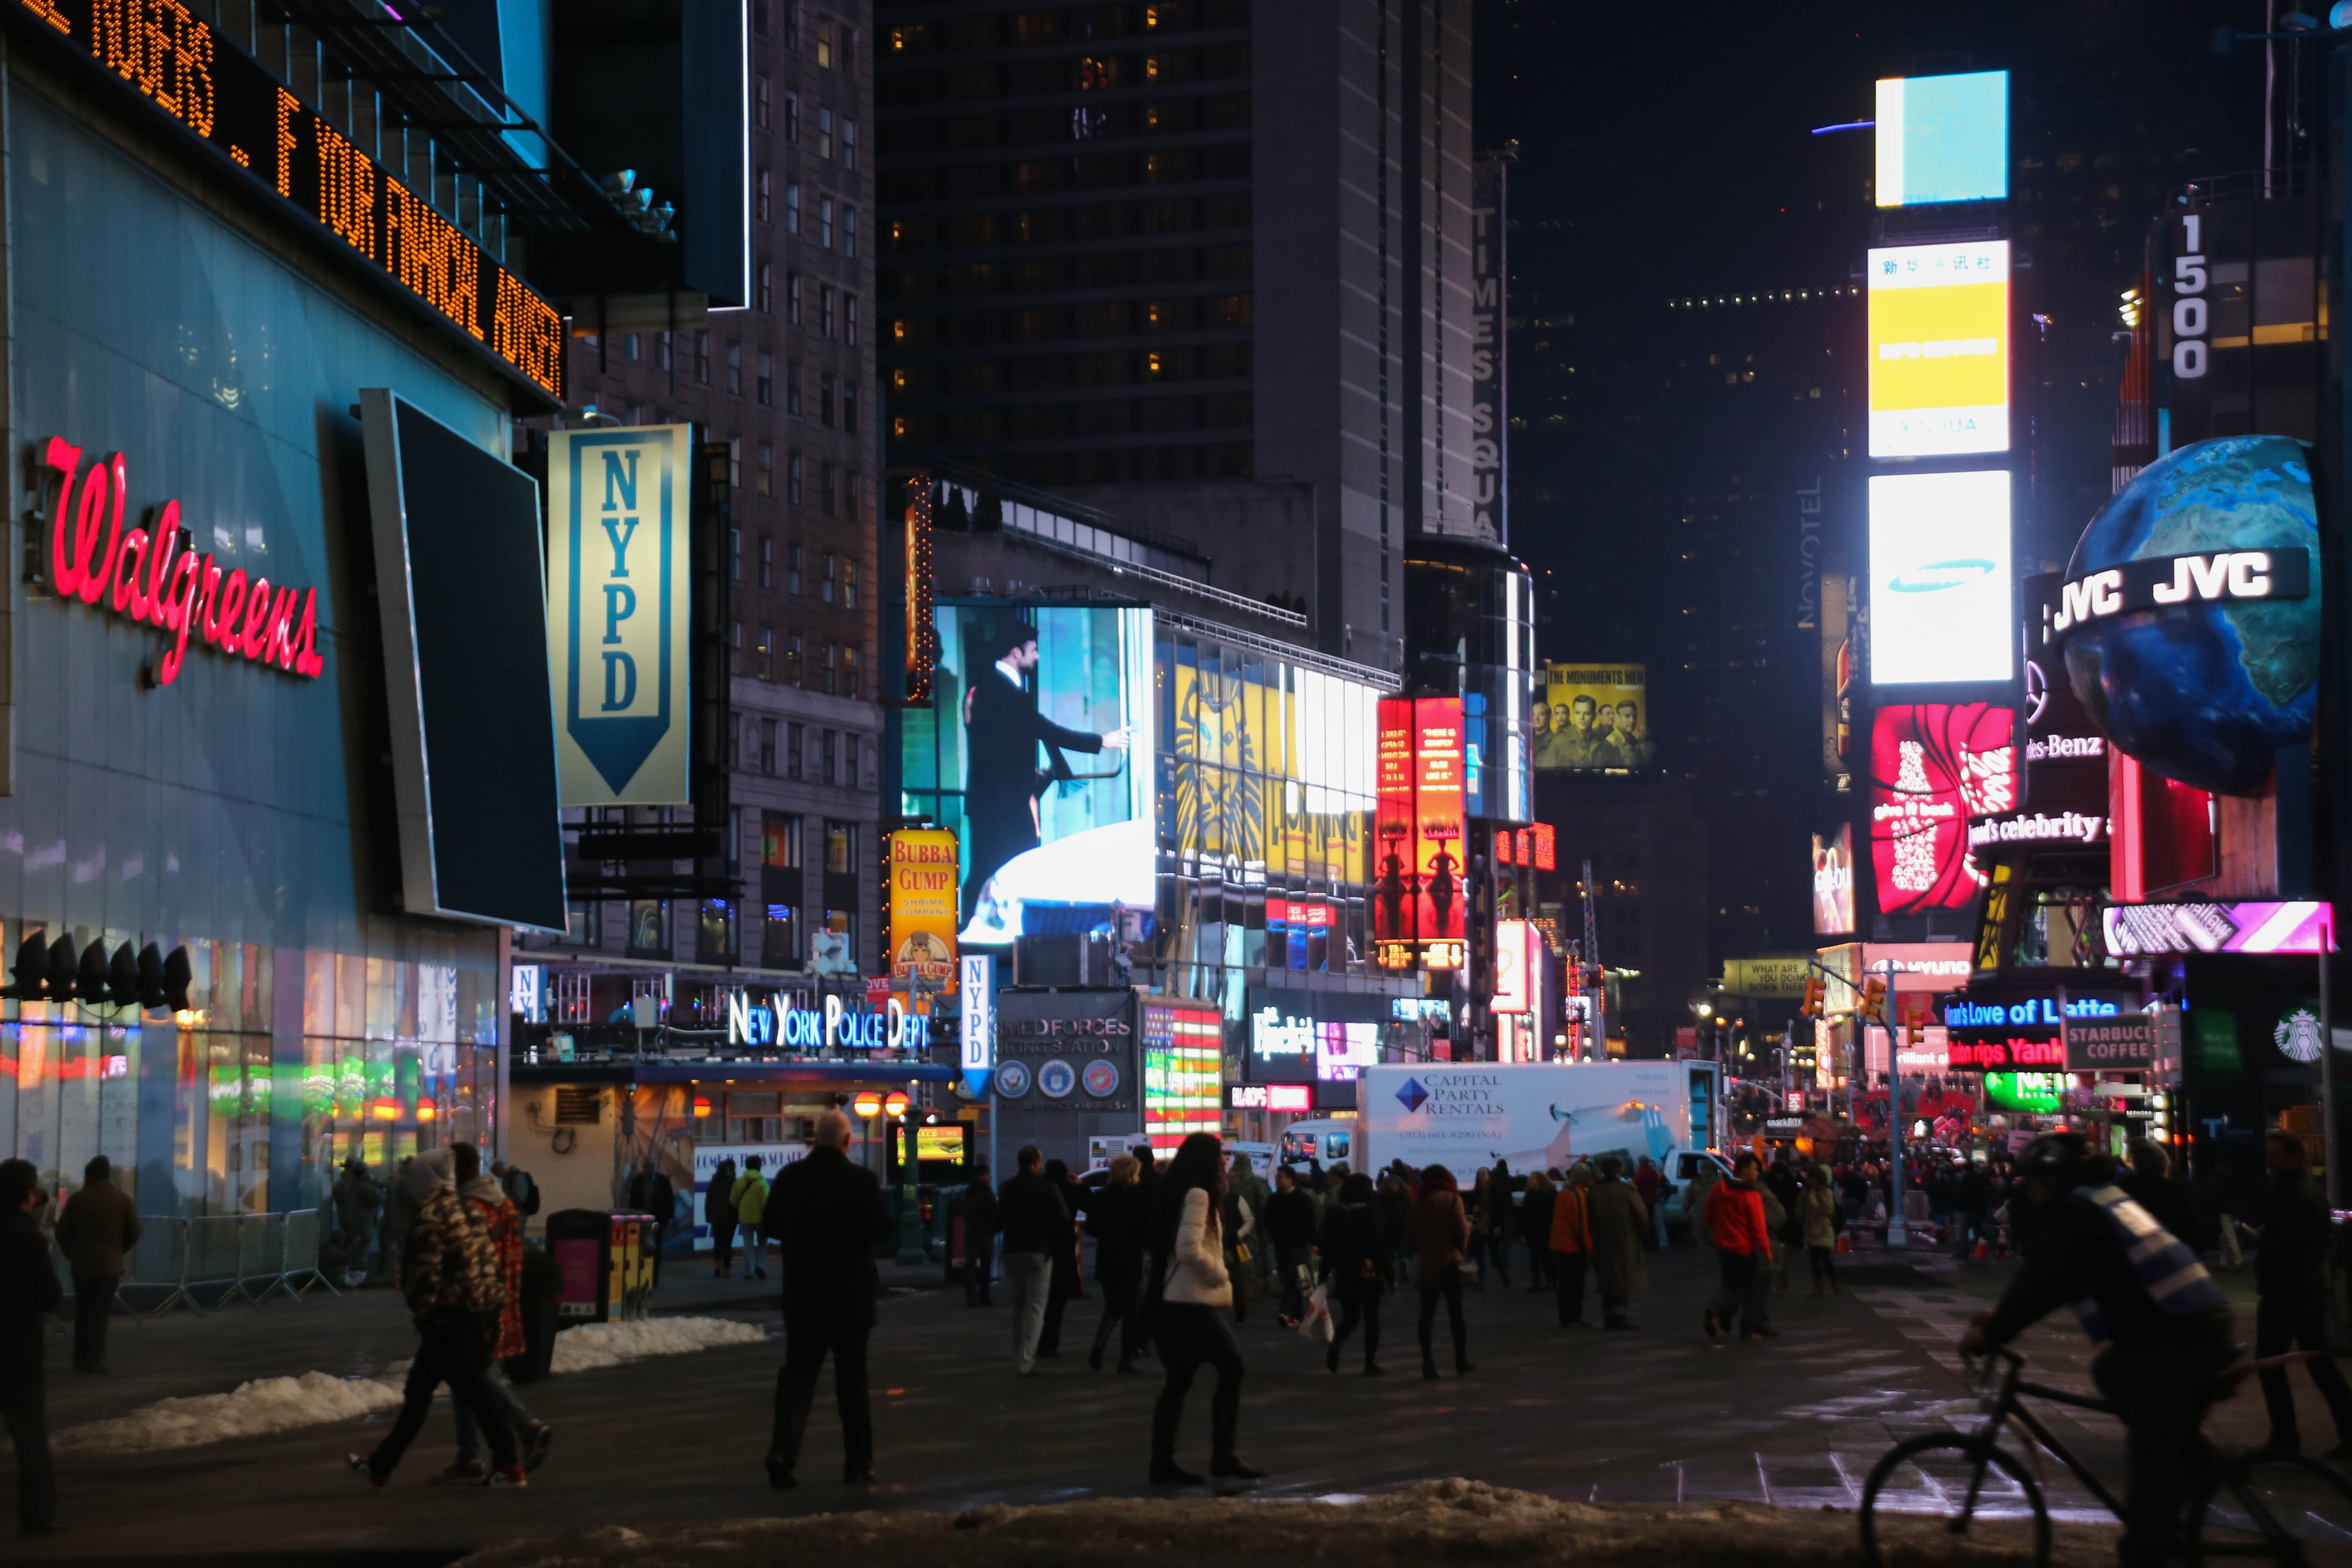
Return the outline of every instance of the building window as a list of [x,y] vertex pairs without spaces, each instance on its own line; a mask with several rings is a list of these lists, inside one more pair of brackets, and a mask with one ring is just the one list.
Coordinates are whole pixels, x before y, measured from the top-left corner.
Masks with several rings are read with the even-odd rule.
[[567,902],[567,923],[564,940],[571,944],[591,947],[602,946],[603,940],[603,905],[599,901],[573,900]]
[[754,77],[753,109],[755,125],[761,129],[769,129],[772,123],[772,89],[770,79],[763,75]]
[[838,470],[835,465],[828,463],[820,466],[821,487],[819,500],[819,511],[821,516],[831,518],[836,516],[836,482]]
[[821,197],[818,204],[819,222],[819,235],[821,247],[830,250],[835,247],[835,203],[832,197]]
[[668,330],[658,334],[656,342],[656,368],[664,372],[671,372],[674,368],[674,333]]
[[820,742],[821,754],[821,782],[830,785],[840,782],[837,776],[840,732],[830,729],[821,731]]
[[[763,533],[760,538],[759,548],[759,585],[763,589],[772,589],[773,585],[773,542],[772,535]],[[772,447],[763,445],[763,454],[772,453]]]
[[[765,496],[773,494],[773,447],[772,443],[762,442],[758,444],[755,479],[756,493]],[[763,559],[761,586],[767,586],[765,563]],[[763,539],[762,549],[764,558],[765,543]]]
[[842,427],[845,434],[854,435],[858,434],[858,394],[855,385],[844,388],[842,405]]
[[628,904],[627,954],[634,957],[670,958],[672,952],[668,902],[662,900],[635,900]]
[[757,220],[763,223],[772,222],[772,183],[771,170],[762,168],[757,171],[755,184],[755,216]]
[[741,449],[742,446],[741,437],[730,435],[727,439],[730,470],[730,482],[731,488],[740,489],[742,486]]
[[819,422],[825,427],[833,427],[835,424],[835,377],[828,373],[820,375],[819,396]]
[[752,0],[751,7],[751,22],[752,32],[759,37],[767,37],[769,30],[769,8],[768,0]]
[[785,184],[785,225],[788,235],[798,236],[801,231],[801,188],[798,183],[793,182]]
[[726,347],[726,390],[729,395],[740,397],[742,389],[742,350],[740,342],[730,341]]
[[[772,354],[764,351],[758,353],[755,362],[755,394],[757,402],[763,406],[773,406],[773,362]],[[766,268],[762,267],[762,299],[766,297],[767,285],[765,279]]]
[[[802,818],[797,815],[763,810],[761,832],[761,864],[766,867],[786,869],[802,868]],[[795,724],[790,727],[796,735],[802,726]]]
[[740,770],[743,765],[744,739],[742,728],[731,722],[729,726],[728,765],[730,769]]
[[763,261],[759,264],[756,287],[756,308],[762,314],[773,314],[773,286],[772,267],[771,263]]
[[845,169],[854,170],[856,166],[856,121],[845,117],[840,124],[841,139],[840,143],[841,162]]
[[834,113],[829,108],[821,106],[816,112],[817,134],[816,149],[818,156],[829,160],[835,157]]
[[786,642],[785,668],[785,683],[794,687],[804,686],[804,640],[801,634],[794,633],[789,636]]
[[803,489],[803,458],[800,452],[788,452],[786,462],[787,503],[796,508],[804,504]]
[[828,642],[825,646],[823,689],[828,694],[838,695],[838,644]]
[[[826,824],[826,872],[836,875],[852,874],[859,869],[856,858],[857,824],[828,820]],[[834,732],[828,731],[828,742],[834,738]]]
[[640,333],[631,332],[622,335],[618,341],[622,357],[632,362],[637,361],[640,357]]
[[763,900],[761,929],[761,963],[764,968],[788,970],[797,968],[800,963],[797,903]]
[[706,331],[698,331],[694,335],[694,366],[695,379],[698,384],[707,386],[710,384],[709,333]]
[[820,602],[833,605],[836,597],[837,557],[828,552],[821,557],[822,574],[819,591]]
[[[843,694],[854,698],[862,696],[859,662],[859,649],[854,645],[845,645],[842,650]],[[846,782],[856,784],[856,780],[852,778]]]
[[802,280],[798,273],[788,273],[786,287],[786,319],[789,325],[800,326],[803,319],[802,305]]
[[763,718],[760,721],[759,738],[759,771],[764,775],[774,776],[777,771],[778,721],[772,718]]
[[786,142],[791,144],[798,144],[801,140],[800,108],[799,96],[796,91],[787,91],[784,96],[783,105],[784,112],[783,134]]
[[740,528],[730,527],[729,531],[729,574],[730,581],[741,581],[741,536]]
[[844,484],[842,496],[843,514],[847,521],[856,521],[862,518],[862,476],[858,469],[846,469],[844,474]]
[[817,66],[831,69],[835,63],[835,22],[829,18],[820,17],[815,24],[816,48],[815,57]]
[[845,339],[847,343],[854,346],[859,342],[859,301],[855,293],[847,296],[845,302]]
[[742,675],[742,654],[743,641],[741,623],[738,620],[730,623],[729,644],[729,672],[730,677]]
[[824,286],[821,290],[821,312],[822,334],[830,340],[835,336],[836,291],[832,286]]
[[843,250],[845,257],[854,258],[857,255],[858,215],[856,208],[845,205],[843,208]]
[[788,415],[795,418],[803,416],[801,376],[801,364],[797,362],[787,362],[785,381],[785,408]]
[[769,628],[763,627],[757,633],[754,672],[757,680],[772,681],[773,632]]
[[844,563],[843,584],[843,604],[845,608],[857,608],[859,601],[859,563],[854,559],[846,559]]
[[697,926],[697,958],[699,963],[715,964],[733,963],[737,959],[738,921],[736,905],[730,900],[707,899],[699,901]]
[[[805,726],[798,721],[789,724],[786,763],[787,775],[790,779],[798,780],[803,776],[803,762],[805,744]],[[795,819],[795,848],[797,851],[797,819]],[[796,852],[793,864],[799,865]]]
[[793,596],[799,596],[803,591],[803,547],[797,543],[787,546],[787,593]]

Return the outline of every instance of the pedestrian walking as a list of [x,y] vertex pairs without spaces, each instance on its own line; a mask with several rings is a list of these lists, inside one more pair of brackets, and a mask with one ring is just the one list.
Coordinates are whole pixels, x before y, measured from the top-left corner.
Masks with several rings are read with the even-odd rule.
[[1234,1320],[1237,1324],[1246,1319],[1248,1298],[1258,1291],[1266,1244],[1262,1225],[1265,1205],[1271,1195],[1265,1181],[1255,1173],[1249,1155],[1236,1153],[1229,1172],[1223,1234],[1234,1286]]
[[1153,1485],[1198,1485],[1204,1479],[1176,1465],[1175,1444],[1183,1402],[1201,1366],[1213,1366],[1218,1377],[1211,1405],[1213,1477],[1246,1480],[1263,1479],[1264,1472],[1239,1459],[1236,1444],[1244,1363],[1226,1314],[1234,1298],[1222,1233],[1227,1175],[1219,1140],[1211,1133],[1189,1134],[1170,1163],[1155,1222],[1152,1268],[1158,1302],[1152,1317],[1152,1336],[1167,1375],[1153,1411],[1150,1478]]
[[872,1485],[874,1445],[867,1382],[867,1348],[879,1288],[873,1247],[898,1234],[876,1174],[847,1158],[854,1136],[848,1117],[835,1109],[818,1117],[814,1144],[804,1157],[780,1171],[764,1217],[778,1243],[786,1352],[776,1383],[772,1430],[764,1463],[772,1488],[792,1489],[821,1369],[828,1354],[833,1358],[837,1406],[843,1427],[845,1484]]
[[992,1305],[992,1287],[995,1258],[994,1244],[999,1228],[999,1205],[986,1163],[974,1164],[971,1178],[960,1201],[961,1207],[965,1294],[968,1308]]
[[1104,1186],[1089,1200],[1084,1228],[1097,1239],[1094,1276],[1103,1293],[1104,1307],[1090,1351],[1090,1369],[1102,1371],[1106,1350],[1115,1328],[1119,1331],[1118,1373],[1134,1373],[1141,1342],[1140,1300],[1149,1225],[1139,1184],[1141,1164],[1132,1155],[1121,1154],[1111,1160]]
[[720,1160],[706,1185],[704,1198],[704,1218],[713,1241],[713,1269],[715,1278],[731,1278],[738,1219],[732,1194],[738,1171],[732,1158]]
[[626,1201],[631,1208],[653,1216],[652,1235],[646,1238],[652,1259],[654,1286],[659,1287],[665,1242],[675,1216],[675,1185],[668,1174],[658,1168],[653,1155],[643,1157],[627,1187]]
[[1628,1314],[1631,1293],[1648,1285],[1641,1239],[1652,1227],[1651,1216],[1633,1184],[1624,1179],[1622,1158],[1608,1154],[1598,1163],[1598,1178],[1588,1198],[1593,1243],[1593,1274],[1601,1295],[1604,1331],[1630,1331],[1635,1328]]
[[[1307,1273],[1319,1228],[1315,1199],[1299,1186],[1295,1170],[1286,1163],[1277,1169],[1275,1194],[1268,1199],[1265,1230],[1274,1250],[1276,1273],[1281,1292],[1277,1308],[1278,1321],[1286,1328],[1296,1328],[1304,1318]],[[1383,1251],[1387,1251],[1386,1235],[1382,1235]]]
[[[499,1364],[526,1352],[521,1309],[522,1219],[498,1179],[482,1172],[478,1146],[461,1142],[449,1146],[459,1198],[480,1214],[490,1239],[505,1296],[499,1313],[497,1338],[481,1381],[483,1397],[498,1405],[517,1442],[525,1473],[534,1473],[546,1458],[553,1435],[551,1426],[531,1416]],[[478,1481],[487,1475],[478,1415],[465,1399],[452,1395],[457,1438],[457,1459],[436,1479],[447,1482]]]
[[330,1193],[330,1206],[334,1234],[331,1237],[338,1262],[337,1271],[342,1283],[350,1286],[366,1279],[377,1251],[376,1226],[383,1204],[383,1192],[357,1155],[348,1158]]
[[1643,1155],[1630,1181],[1648,1211],[1656,1217],[1656,1223],[1643,1237],[1644,1250],[1656,1250],[1665,1243],[1664,1215],[1661,1200],[1668,1187],[1663,1174],[1651,1156]]
[[1035,1376],[1040,1340],[1047,1314],[1054,1254],[1059,1234],[1069,1231],[1072,1218],[1058,1191],[1042,1173],[1043,1155],[1033,1144],[1020,1149],[1016,1155],[1016,1174],[1004,1183],[999,1194],[1003,1271],[1011,1299],[1015,1370],[1020,1376]]
[[103,1373],[108,1327],[128,1251],[141,1240],[142,1226],[133,1201],[112,1183],[109,1157],[98,1154],[86,1163],[84,1185],[69,1198],[58,1223],[56,1240],[70,1268],[75,1289],[73,1366],[79,1373]]
[[26,1160],[0,1161],[0,1424],[5,1426],[15,1447],[20,1536],[45,1537],[55,1531],[55,1475],[46,1421],[44,1354],[45,1318],[60,1305],[63,1292],[33,1215],[44,1200],[36,1168]]
[[348,1455],[349,1467],[379,1490],[386,1487],[401,1458],[424,1425],[436,1391],[446,1382],[454,1398],[471,1406],[488,1440],[492,1465],[478,1484],[495,1489],[526,1485],[512,1426],[485,1387],[485,1373],[506,1294],[488,1226],[478,1211],[457,1195],[453,1152],[446,1147],[426,1151],[407,1163],[401,1180],[410,1215],[398,1265],[401,1287],[421,1340],[405,1379],[403,1405],[388,1435],[370,1451]]
[[1754,1182],[1759,1163],[1752,1154],[1740,1156],[1731,1177],[1714,1184],[1701,1217],[1716,1252],[1718,1268],[1718,1287],[1704,1309],[1703,1322],[1710,1342],[1732,1331],[1735,1317],[1745,1317],[1746,1338],[1759,1339],[1775,1332],[1762,1320],[1759,1292],[1759,1272],[1771,1255],[1771,1243],[1761,1195]]
[[735,1180],[730,1194],[741,1237],[745,1258],[747,1280],[767,1279],[765,1265],[766,1247],[762,1226],[765,1205],[770,1194],[770,1185],[762,1172],[762,1156],[754,1153],[746,1157],[743,1173]]
[[1457,1374],[1465,1375],[1475,1369],[1466,1355],[1466,1334],[1462,1304],[1462,1263],[1473,1235],[1464,1202],[1450,1170],[1439,1163],[1423,1169],[1411,1234],[1418,1259],[1416,1282],[1421,1301],[1417,1329],[1423,1378],[1433,1379],[1439,1375],[1433,1349],[1435,1311],[1441,1300],[1446,1307]]
[[1582,1313],[1586,1276],[1595,1250],[1590,1200],[1593,1177],[1591,1166],[1580,1163],[1571,1172],[1565,1186],[1555,1195],[1545,1247],[1551,1256],[1556,1272],[1559,1322],[1561,1327],[1591,1327]]
[[1806,1248],[1814,1297],[1823,1296],[1825,1284],[1829,1291],[1843,1292],[1836,1275],[1834,1258],[1836,1236],[1843,1223],[1843,1214],[1826,1166],[1815,1164],[1810,1172],[1801,1198],[1800,1217],[1802,1243]]
[[397,1277],[400,1259],[404,1254],[406,1235],[415,1219],[417,1204],[410,1176],[414,1163],[414,1156],[401,1158],[388,1182],[381,1229],[383,1266],[380,1272]]
[[1964,1162],[1955,1175],[1951,1198],[1954,1257],[1964,1259],[1972,1258],[1976,1242],[1984,1233],[1990,1190],[1987,1176],[1971,1162]]
[[1079,1267],[1078,1212],[1086,1198],[1085,1191],[1076,1184],[1066,1163],[1058,1159],[1046,1161],[1042,1171],[1045,1181],[1062,1198],[1066,1221],[1052,1234],[1050,1275],[1045,1314],[1035,1352],[1040,1358],[1058,1359],[1061,1328],[1068,1301],[1084,1297]]
[[1401,1289],[1402,1275],[1412,1265],[1409,1250],[1409,1236],[1413,1201],[1409,1171],[1399,1162],[1392,1163],[1379,1184],[1376,1205],[1381,1222],[1384,1246],[1396,1267],[1391,1287],[1391,1294]]
[[1755,1307],[1748,1328],[1751,1335],[1760,1332],[1769,1334],[1771,1297],[1787,1292],[1786,1266],[1790,1244],[1790,1214],[1769,1184],[1759,1178],[1755,1185],[1765,1216],[1766,1233],[1770,1244],[1769,1254],[1760,1261],[1758,1278],[1751,1294]]
[[528,1171],[502,1161],[495,1161],[490,1167],[491,1175],[497,1180],[528,1228],[528,1220],[541,1210],[541,1197],[536,1183]]
[[[2267,1135],[2265,1156],[2272,1184],[2263,1226],[2241,1226],[2258,1247],[2254,1266],[2257,1297],[2255,1356],[2260,1360],[2295,1349],[2319,1352],[2305,1364],[2330,1413],[2337,1440],[2329,1458],[2352,1458],[2352,1388],[2327,1352],[2325,1268],[2331,1222],[2326,1201],[2309,1170],[2306,1146],[2298,1135],[2275,1128]],[[2272,1367],[2259,1375],[2271,1427],[2263,1452],[2296,1452],[2302,1447],[2287,1371]]]
[[1374,1184],[1369,1174],[1348,1175],[1324,1215],[1319,1238],[1319,1274],[1340,1310],[1333,1338],[1327,1349],[1327,1370],[1338,1373],[1343,1346],[1360,1325],[1363,1331],[1364,1375],[1382,1375],[1376,1358],[1381,1334],[1380,1312],[1394,1268],[1381,1234]]
[[1690,1179],[1685,1185],[1681,1212],[1693,1241],[1702,1248],[1712,1247],[1712,1236],[1703,1218],[1712,1189],[1722,1178],[1722,1169],[1714,1159],[1702,1155],[1696,1159]]
[[1517,1232],[1528,1251],[1531,1293],[1540,1293],[1552,1287],[1556,1266],[1549,1246],[1551,1222],[1557,1194],[1547,1173],[1529,1173],[1517,1211]]
[[2186,1184],[2171,1177],[2169,1154],[2164,1146],[2148,1140],[2136,1140],[2129,1148],[2129,1168],[2119,1176],[2117,1184],[2168,1233],[2196,1251],[2203,1250],[2212,1243]]

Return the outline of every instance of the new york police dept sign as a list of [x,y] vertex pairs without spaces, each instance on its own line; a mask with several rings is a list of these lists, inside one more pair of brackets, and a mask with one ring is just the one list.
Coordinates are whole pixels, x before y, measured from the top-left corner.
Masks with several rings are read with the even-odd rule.
[[687,511],[692,448],[691,426],[668,426],[553,432],[549,471],[550,516],[551,658],[561,714],[559,756],[563,805],[681,805],[689,801],[690,541]]

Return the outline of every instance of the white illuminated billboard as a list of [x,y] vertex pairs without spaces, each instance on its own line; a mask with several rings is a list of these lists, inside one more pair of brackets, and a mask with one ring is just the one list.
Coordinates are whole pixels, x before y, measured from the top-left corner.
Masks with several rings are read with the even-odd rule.
[[2010,447],[2008,393],[2010,247],[2005,240],[1875,248],[1868,252],[1869,451],[1872,458],[1903,458],[2003,452]]
[[2011,475],[2005,470],[1873,476],[1869,480],[1870,680],[1876,686],[2005,681],[2012,678],[2017,643],[2012,607],[2015,587],[2011,551]]
[[1922,78],[1881,79],[1876,85],[1876,205],[1885,207],[2004,199],[2007,194],[2007,72],[1992,71]]

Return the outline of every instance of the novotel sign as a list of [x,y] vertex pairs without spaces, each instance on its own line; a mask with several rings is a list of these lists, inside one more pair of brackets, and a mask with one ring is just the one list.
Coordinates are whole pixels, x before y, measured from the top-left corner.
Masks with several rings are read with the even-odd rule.
[[884,1048],[928,1049],[929,1019],[908,1012],[895,996],[882,1013],[848,1011],[838,995],[826,995],[822,1010],[783,1008],[772,1003],[758,1003],[739,992],[728,1001],[728,1037],[730,1045],[792,1049],[835,1048],[870,1050]]
[[2141,558],[2062,583],[2051,629],[2062,637],[2086,625],[2126,614],[2209,603],[2303,599],[2310,590],[2309,555],[2303,548],[2285,547]]
[[165,645],[152,669],[156,685],[174,683],[192,637],[224,654],[306,679],[316,679],[324,670],[316,629],[317,590],[272,585],[268,578],[236,566],[225,572],[213,554],[194,552],[176,500],[164,500],[145,526],[124,527],[129,480],[125,456],[119,451],[83,468],[84,448],[52,436],[43,450],[43,465],[59,477],[58,494],[51,507],[47,574],[50,588],[60,601],[79,601],[163,632]]

